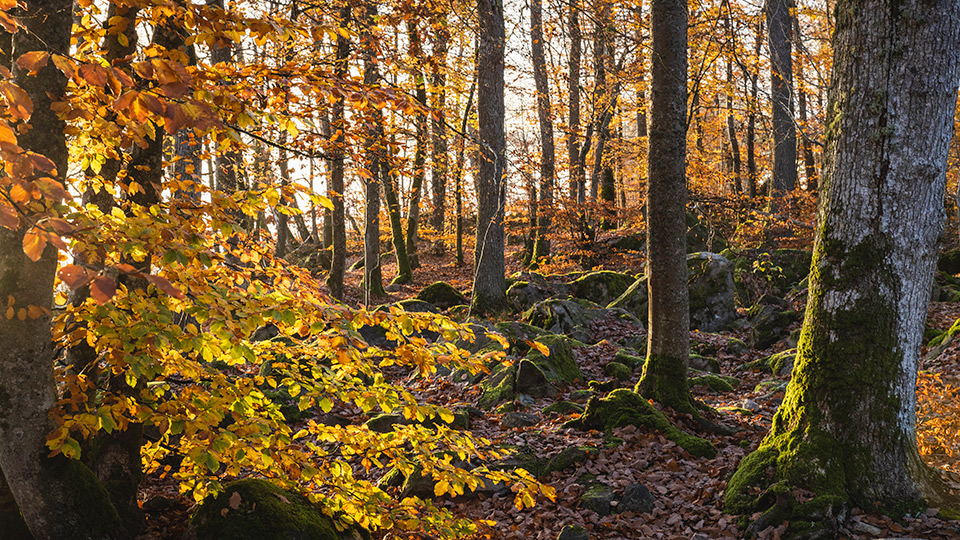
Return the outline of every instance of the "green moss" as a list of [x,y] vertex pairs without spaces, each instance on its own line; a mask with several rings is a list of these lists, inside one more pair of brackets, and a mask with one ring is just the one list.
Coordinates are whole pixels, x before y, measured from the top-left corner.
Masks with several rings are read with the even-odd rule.
[[556,455],[549,459],[543,469],[541,476],[546,476],[552,472],[564,470],[578,463],[582,463],[593,457],[597,456],[599,452],[596,448],[589,446],[575,446],[566,448]]
[[302,495],[284,490],[268,481],[259,479],[246,479],[224,485],[224,491],[215,498],[208,498],[200,506],[190,522],[191,528],[195,531],[197,540],[262,540],[266,538],[291,539],[339,540],[340,536],[331,518],[326,516]]
[[586,299],[604,306],[617,299],[632,285],[638,281],[636,277],[623,273],[608,271],[598,271],[589,273],[575,280],[569,284],[570,295],[577,298]]
[[564,382],[568,383],[583,379],[583,375],[579,368],[573,355],[572,346],[582,346],[583,344],[562,335],[550,334],[538,336],[536,341],[546,346],[550,353],[547,357],[537,349],[531,348],[524,359],[533,363],[542,370],[548,381],[553,382]]
[[945,520],[949,520],[954,521],[960,520],[960,509],[953,507],[942,507],[938,513],[937,518]]
[[640,380],[635,387],[634,391],[648,399],[652,399],[679,412],[696,414],[689,388],[686,373],[686,364],[684,360],[661,355],[648,355],[643,370]]
[[440,281],[427,286],[416,295],[415,299],[423,301],[433,305],[441,309],[446,309],[453,306],[467,304],[467,300],[462,293],[447,283]]
[[565,415],[569,414],[582,413],[585,407],[571,401],[560,401],[546,407],[541,411],[543,415]]
[[633,354],[637,352],[632,349],[619,349],[614,357],[614,361],[627,366],[633,369],[639,368],[643,366],[645,359],[637,354]]
[[478,403],[479,408],[489,409],[499,402],[514,398],[515,391],[515,366],[503,366],[481,382],[483,393]]
[[728,392],[733,390],[733,387],[730,381],[726,378],[714,375],[704,375],[691,378],[689,381],[690,387],[700,385],[705,386],[711,390],[717,392]]
[[664,415],[639,394],[625,389],[618,389],[601,399],[594,397],[590,399],[584,412],[574,425],[582,429],[608,430],[629,425],[654,429],[659,431],[695,456],[713,458],[716,454],[716,450],[710,442],[677,429]]
[[632,379],[633,370],[628,366],[618,362],[611,362],[604,366],[604,373],[620,381],[626,381]]

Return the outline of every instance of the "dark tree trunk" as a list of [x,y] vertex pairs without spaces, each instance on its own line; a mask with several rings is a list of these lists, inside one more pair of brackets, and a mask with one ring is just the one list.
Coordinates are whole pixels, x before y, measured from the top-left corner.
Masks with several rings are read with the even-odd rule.
[[465,136],[476,89],[476,80],[471,85],[467,101],[464,110],[458,139],[458,143],[454,176],[455,180],[456,258],[457,265],[464,265],[463,242],[462,190],[462,177],[465,159]]
[[569,129],[568,139],[569,195],[571,199],[581,203],[585,202],[585,173],[583,165],[583,161],[580,157],[580,143],[579,139],[580,123],[580,79],[582,38],[580,29],[578,0],[571,0],[569,5],[568,22],[570,37],[570,45],[568,65],[568,87],[569,101],[568,105]]
[[[333,248],[330,274],[327,282],[333,297],[343,301],[346,251],[346,225],[344,203],[344,143],[345,125],[344,96],[339,94],[333,105],[331,127],[336,141],[332,149],[329,195],[333,206],[331,217],[333,234],[332,243]],[[349,38],[338,32],[335,65],[335,75],[337,79],[346,80],[348,73],[348,61],[350,50]],[[346,26],[351,17],[351,8],[346,5],[340,8],[339,25]]]
[[[7,317],[0,328],[4,346],[0,353],[0,470],[34,538],[38,540],[119,536],[120,521],[105,491],[88,468],[77,461],[47,457],[46,436],[54,429],[49,413],[58,398],[53,370],[53,347],[50,316],[48,312],[38,317]],[[34,106],[29,128],[17,134],[21,148],[49,157],[56,166],[56,176],[62,183],[68,170],[68,155],[64,124],[51,107],[55,101],[64,99],[66,80],[51,62],[32,76],[14,65],[12,82],[24,90]],[[25,254],[22,243],[31,226],[22,220],[18,231],[0,227],[0,295],[13,300],[14,310],[35,306],[47,309],[53,306],[54,278],[57,265],[57,249],[48,243],[35,262]],[[20,20],[25,28],[13,36],[13,59],[25,53],[40,50],[68,56],[72,16],[72,2],[68,0],[28,0]],[[34,219],[58,215],[52,204],[47,203]]]
[[652,51],[651,118],[649,137],[647,210],[648,214],[647,249],[647,266],[649,301],[648,348],[647,357],[637,391],[647,398],[656,400],[679,411],[693,411],[686,375],[686,364],[689,351],[689,305],[687,284],[685,207],[687,196],[685,175],[687,94],[687,4],[685,0],[652,0],[651,7]]
[[750,87],[749,108],[746,132],[747,172],[748,196],[753,201],[757,196],[758,173],[756,159],[756,128],[758,108],[760,52],[761,48],[763,31],[763,24],[762,19],[758,24],[755,36],[755,50],[753,72],[745,74],[750,79]]
[[[365,196],[364,217],[364,273],[362,283],[364,304],[369,307],[375,299],[385,296],[380,258],[380,177],[383,161],[386,157],[382,113],[375,106],[369,106],[361,112],[366,123],[365,144],[365,171],[362,176]],[[364,85],[369,88],[376,87],[380,81],[377,50],[378,45],[372,33],[372,29],[377,13],[377,5],[371,2],[363,6],[362,27],[360,38],[363,52],[364,72]]]
[[[765,512],[753,529],[789,520],[790,524],[814,523],[825,536],[832,536],[852,505],[881,509],[898,515],[946,503],[937,476],[921,461],[916,444],[915,410],[918,358],[942,230],[946,159],[952,135],[960,67],[960,3],[950,0],[889,2],[861,0],[838,4],[823,174],[823,182],[807,309],[791,381],[765,441],[741,463],[724,497],[727,509],[738,513]],[[818,504],[802,504],[792,496],[805,489]]]
[[537,96],[537,108],[540,132],[541,150],[539,209],[532,259],[535,264],[539,258],[550,256],[550,241],[547,235],[550,230],[555,172],[555,149],[549,84],[543,42],[543,32],[541,0],[531,0],[531,42],[532,58]]
[[807,118],[806,93],[801,84],[803,77],[803,66],[802,62],[798,66],[798,82],[797,89],[799,112],[799,118],[800,124],[803,130],[801,139],[807,191],[816,191],[818,187],[818,180],[814,156],[812,146],[807,128],[808,116]]
[[[433,201],[432,225],[438,236],[443,238],[446,209],[446,190],[448,162],[448,144],[445,118],[435,115],[431,118],[432,136],[432,169],[431,178]],[[437,33],[434,46],[434,61],[431,80],[433,99],[433,108],[442,115],[446,109],[446,61],[450,37],[448,31],[444,25]]]
[[472,303],[472,308],[480,313],[500,310],[504,304],[506,287],[505,275],[503,218],[506,195],[506,177],[504,115],[504,59],[505,33],[502,0],[477,0],[479,23],[478,66],[478,116],[480,136],[479,169],[475,180],[477,197],[477,224],[475,250],[475,272]]
[[426,172],[425,166],[428,141],[428,125],[425,111],[428,105],[426,83],[420,63],[423,57],[420,37],[415,22],[408,21],[408,32],[410,40],[410,51],[416,66],[412,74],[415,82],[416,91],[415,96],[422,109],[415,114],[416,132],[416,143],[413,167],[413,173],[408,210],[406,236],[406,250],[412,271],[419,267],[418,250],[418,231],[420,215],[420,204]]
[[787,192],[792,191],[796,187],[797,167],[796,150],[797,144],[793,110],[792,28],[790,11],[793,7],[793,0],[767,0],[765,10],[768,29],[771,71],[772,126],[773,136],[773,165],[770,192],[770,197],[781,197]]

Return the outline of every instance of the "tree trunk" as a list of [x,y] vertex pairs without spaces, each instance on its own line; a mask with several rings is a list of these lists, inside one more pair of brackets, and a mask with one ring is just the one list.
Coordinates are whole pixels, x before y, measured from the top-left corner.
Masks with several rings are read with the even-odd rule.
[[[851,505],[874,509],[878,503],[892,516],[943,504],[936,478],[921,461],[916,447],[915,390],[919,352],[943,223],[946,158],[951,140],[960,68],[960,3],[950,0],[887,2],[869,0],[838,4],[832,82],[829,97],[822,189],[808,303],[792,378],[770,432],[757,451],[744,459],[728,487],[725,502],[729,512],[766,511],[754,529],[789,518],[791,528],[802,522],[836,527]],[[791,500],[796,487],[811,491],[816,498],[804,505]]]
[[[448,144],[445,118],[434,114],[431,119],[432,137],[432,169],[431,178],[433,201],[432,225],[441,241],[443,236],[446,210],[446,189],[448,161],[447,148]],[[450,37],[449,32],[444,24],[437,32],[434,48],[434,65],[431,80],[433,99],[433,109],[440,114],[445,114],[446,108],[446,60]]]
[[754,67],[753,71],[745,75],[749,76],[751,88],[749,102],[749,111],[746,131],[747,173],[748,196],[751,201],[757,197],[757,191],[758,173],[756,161],[756,129],[758,105],[760,52],[763,32],[763,21],[761,20],[758,25],[755,35],[755,44]]
[[799,117],[800,125],[803,130],[801,139],[807,191],[816,191],[818,187],[818,181],[812,145],[807,131],[807,120],[806,93],[800,83],[803,78],[803,64],[801,61],[798,66],[798,81],[797,90],[799,110]]
[[679,411],[693,412],[692,401],[687,385],[686,366],[689,349],[689,304],[687,283],[685,206],[687,197],[685,176],[687,93],[687,4],[685,0],[652,0],[651,8],[652,53],[651,118],[649,135],[647,208],[648,212],[647,265],[649,303],[648,354],[637,389],[640,394]]
[[792,0],[768,0],[765,9],[768,28],[771,74],[772,126],[773,138],[773,166],[770,193],[770,197],[782,197],[785,193],[793,190],[796,186],[797,170],[796,149],[797,145],[793,111],[792,28],[790,11],[793,7]]
[[539,209],[532,259],[535,264],[539,258],[550,256],[550,241],[547,235],[551,226],[551,218],[555,172],[555,152],[552,116],[546,60],[544,50],[541,0],[531,0],[531,41],[532,59],[537,97],[537,108],[540,132],[541,150]]
[[419,268],[418,249],[418,230],[420,215],[420,204],[426,172],[425,166],[428,141],[428,131],[427,118],[425,112],[428,106],[426,83],[420,63],[423,58],[419,33],[415,22],[408,21],[408,33],[410,37],[410,47],[411,55],[416,66],[412,74],[415,82],[416,90],[415,96],[422,109],[416,112],[415,118],[416,128],[416,143],[413,167],[413,173],[408,210],[406,236],[406,252],[410,262],[411,270]]
[[[46,436],[54,429],[49,413],[58,398],[52,365],[53,351],[50,316],[48,311],[37,317],[6,317],[0,327],[0,336],[4,344],[0,357],[0,468],[31,533],[37,540],[120,536],[120,522],[107,494],[89,469],[77,461],[47,457]],[[57,249],[48,243],[35,262],[24,253],[23,240],[31,226],[22,220],[18,230],[0,227],[0,296],[14,300],[11,307],[18,311],[34,306],[47,310],[53,306],[54,276],[57,265]],[[62,182],[69,166],[64,124],[51,107],[55,101],[64,99],[66,80],[51,63],[32,75],[14,65],[12,81],[25,91],[34,106],[29,128],[17,135],[21,148],[49,157],[55,165],[57,176]],[[72,17],[71,0],[28,0],[20,20],[25,28],[13,36],[13,58],[38,50],[68,55]],[[32,215],[33,219],[58,216],[51,203],[47,203],[41,215]]]
[[503,216],[506,196],[506,178],[504,116],[504,57],[505,33],[502,0],[477,0],[479,23],[478,64],[478,114],[480,142],[480,158],[479,169],[475,179],[477,198],[477,224],[475,250],[475,272],[472,302],[472,309],[482,313],[500,310],[505,302],[506,283],[505,276]]
[[455,186],[456,252],[456,265],[464,265],[463,242],[462,190],[462,176],[465,160],[465,137],[476,88],[476,80],[471,85],[467,101],[464,109],[458,142],[455,169]]
[[568,105],[569,127],[568,141],[569,193],[570,199],[582,204],[585,200],[585,175],[583,162],[580,158],[580,144],[579,140],[580,120],[580,86],[581,52],[582,40],[579,19],[579,11],[578,0],[571,0],[569,9],[568,22],[570,38],[570,47],[568,65],[568,87],[569,101]]
[[[407,255],[402,223],[401,208],[394,180],[394,175],[388,157],[386,156],[381,161],[381,178],[384,196],[387,205],[391,228],[392,238],[397,266],[397,275],[390,283],[397,284],[408,283],[412,281],[412,271],[409,259]],[[383,138],[382,122],[380,134]]]
[[[380,259],[380,185],[381,163],[385,158],[386,142],[383,135],[383,116],[379,109],[371,105],[361,111],[366,128],[365,139],[365,171],[362,175],[365,199],[364,214],[364,273],[362,283],[364,304],[369,307],[375,298],[385,297]],[[377,44],[372,33],[374,22],[377,16],[377,5],[371,2],[364,5],[362,15],[362,27],[360,38],[363,51],[364,72],[364,86],[372,89],[380,84],[377,53]]]
[[[334,102],[331,126],[336,141],[331,151],[330,189],[328,193],[332,203],[331,217],[333,233],[333,248],[330,274],[327,281],[332,296],[336,299],[343,301],[346,251],[346,225],[344,203],[344,163],[345,125],[344,96],[339,93]],[[349,68],[348,63],[350,48],[349,39],[342,33],[338,33],[334,70],[336,78],[340,80],[346,80]],[[339,9],[339,24],[345,27],[351,17],[351,9],[348,3]]]

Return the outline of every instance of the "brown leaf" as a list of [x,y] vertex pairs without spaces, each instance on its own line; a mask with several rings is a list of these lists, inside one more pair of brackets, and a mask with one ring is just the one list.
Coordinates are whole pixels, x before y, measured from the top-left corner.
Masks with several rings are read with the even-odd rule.
[[80,66],[79,71],[80,77],[92,86],[103,88],[107,82],[107,74],[105,69],[101,66],[97,64],[85,64]]
[[33,111],[33,104],[26,92],[18,86],[12,83],[4,81],[0,86],[0,90],[8,102],[10,113],[17,118],[25,121],[29,119]]
[[166,279],[160,276],[151,274],[143,276],[156,287],[169,295],[179,299],[185,299],[184,293],[173,285]]
[[14,208],[5,204],[0,204],[0,226],[13,230],[15,230],[19,227],[20,223],[19,215]]
[[50,58],[50,53],[43,51],[33,51],[22,54],[17,60],[16,63],[19,68],[27,70],[31,72],[35,72],[44,67],[48,62]]
[[103,305],[112,299],[116,292],[116,284],[114,280],[106,276],[99,276],[92,282],[90,289],[91,295],[99,305]]
[[39,260],[46,245],[47,241],[46,235],[40,230],[33,226],[24,236],[23,241],[23,248],[24,252],[32,261],[36,262]]
[[238,510],[242,501],[240,493],[235,491],[231,495],[228,502],[229,506],[234,510]]
[[93,276],[88,270],[78,265],[68,265],[61,268],[57,273],[57,275],[62,282],[72,289],[78,288],[90,282]]

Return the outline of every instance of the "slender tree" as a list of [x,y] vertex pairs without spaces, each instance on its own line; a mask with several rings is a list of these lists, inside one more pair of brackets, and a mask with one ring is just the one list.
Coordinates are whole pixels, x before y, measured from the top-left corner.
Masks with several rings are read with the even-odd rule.
[[[333,207],[331,212],[332,230],[332,255],[331,268],[327,283],[334,298],[342,301],[344,290],[344,277],[346,254],[346,230],[344,202],[344,162],[345,124],[344,95],[338,95],[334,100],[331,123],[331,140],[333,144],[330,163],[331,167],[329,196]],[[336,77],[342,80],[346,80],[349,70],[348,62],[350,45],[347,35],[341,31],[337,37],[334,69]],[[351,9],[349,3],[345,3],[339,10],[338,24],[346,26],[351,18]]]
[[[945,503],[937,476],[923,464],[917,450],[915,416],[918,359],[943,222],[946,159],[952,135],[960,68],[960,3],[953,0],[886,2],[878,0],[842,0],[838,3],[823,175],[808,302],[791,382],[768,435],[757,450],[744,459],[728,486],[726,508],[737,513],[764,512],[750,530],[789,519],[788,535],[801,532],[811,538],[833,536],[852,505],[873,509],[878,504],[895,515]],[[807,504],[793,497],[804,490],[814,498]]]
[[567,139],[569,178],[569,198],[582,204],[585,200],[585,174],[583,161],[580,157],[580,143],[579,139],[580,123],[580,79],[582,38],[580,29],[578,0],[570,0],[568,11],[568,29],[570,36],[570,45],[568,63],[568,135]]
[[541,152],[539,196],[539,206],[532,259],[534,263],[539,259],[550,255],[550,241],[547,235],[551,225],[550,208],[552,204],[555,172],[555,150],[549,85],[543,39],[542,7],[541,0],[532,0],[530,5],[531,39],[532,60],[535,80],[537,108],[540,132]]
[[792,51],[793,27],[790,13],[794,6],[792,0],[767,0],[765,9],[768,31],[771,73],[773,165],[770,192],[770,197],[779,197],[796,187],[797,167],[796,155],[797,145],[796,132],[793,114],[793,84]]
[[442,115],[446,108],[446,62],[449,45],[450,36],[445,17],[436,31],[434,39],[433,58],[431,70],[431,90],[434,113],[431,117],[432,143],[432,162],[431,181],[433,200],[432,227],[442,239],[445,223],[448,158],[446,122]]
[[475,252],[475,272],[472,302],[473,309],[482,312],[500,310],[505,300],[506,285],[505,276],[503,216],[506,197],[506,178],[504,116],[504,57],[505,35],[502,0],[478,0],[479,36],[477,61],[478,95],[477,105],[480,137],[479,160],[479,169],[475,179],[477,198],[477,222]]
[[[365,117],[366,128],[365,139],[365,169],[363,174],[364,198],[364,273],[363,280],[364,302],[369,307],[374,299],[386,295],[382,281],[382,271],[380,261],[380,188],[381,160],[384,159],[385,147],[383,135],[383,118],[381,112],[372,105],[362,112]],[[378,46],[372,33],[377,11],[376,5],[371,2],[363,6],[361,39],[364,67],[364,85],[373,89],[380,84],[380,75],[378,65]]]

